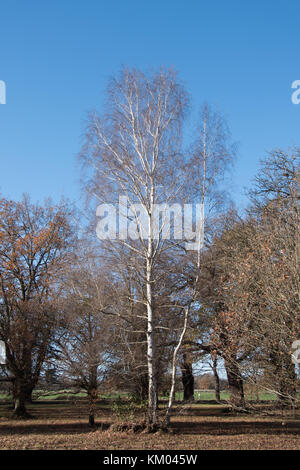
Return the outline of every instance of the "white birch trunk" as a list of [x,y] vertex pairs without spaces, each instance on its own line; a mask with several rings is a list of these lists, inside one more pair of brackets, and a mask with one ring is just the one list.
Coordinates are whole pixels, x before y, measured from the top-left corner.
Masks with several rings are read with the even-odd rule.
[[153,186],[151,187],[150,202],[150,209],[148,217],[148,243],[146,261],[146,280],[147,314],[147,353],[148,375],[149,384],[148,397],[148,421],[150,427],[157,425],[157,389],[155,365],[155,332],[153,304],[153,242],[153,213],[154,191]]
[[168,406],[166,414],[165,421],[166,426],[169,426],[170,422],[170,418],[175,394],[176,370],[178,353],[181,347],[187,328],[187,323],[189,315],[190,306],[188,306],[185,310],[184,324],[183,329],[181,333],[180,338],[176,346],[173,354],[172,367],[172,376],[170,393],[169,398]]

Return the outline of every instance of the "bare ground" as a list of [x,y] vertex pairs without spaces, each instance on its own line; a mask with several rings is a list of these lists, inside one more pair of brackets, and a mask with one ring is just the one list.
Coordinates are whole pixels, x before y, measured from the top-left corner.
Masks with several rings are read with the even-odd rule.
[[197,405],[176,410],[172,419],[171,433],[160,432],[152,434],[127,432],[113,432],[108,428],[116,419],[107,404],[98,405],[96,418],[97,426],[91,430],[87,423],[87,406],[83,403],[74,404],[53,402],[35,404],[29,407],[29,411],[34,415],[35,419],[29,420],[10,420],[11,411],[7,405],[0,405],[0,450],[26,449],[47,450],[85,449],[98,450],[131,450],[136,449],[159,450],[163,449],[172,450],[256,450],[263,449],[300,450],[300,416],[290,416],[286,414],[270,414],[264,417],[259,413],[247,415],[240,415],[232,413],[224,413],[227,407],[221,406]]

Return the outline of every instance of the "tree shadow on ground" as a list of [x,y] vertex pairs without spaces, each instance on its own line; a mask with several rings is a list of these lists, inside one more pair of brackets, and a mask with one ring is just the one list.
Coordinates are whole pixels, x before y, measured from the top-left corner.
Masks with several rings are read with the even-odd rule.
[[0,436],[9,435],[13,435],[20,434],[18,435],[41,434],[45,435],[52,434],[78,434],[89,433],[93,431],[101,429],[103,431],[109,428],[111,423],[103,422],[97,422],[93,428],[86,423],[39,423],[34,423],[34,421],[25,421],[19,424],[15,422],[13,426],[7,423],[3,424],[0,423]]
[[252,434],[300,434],[300,421],[275,421],[271,420],[257,421],[238,420],[224,421],[219,422],[215,421],[193,422],[187,420],[183,422],[181,421],[176,421],[176,416],[172,421],[172,428],[175,433],[187,434],[218,435],[229,435]]

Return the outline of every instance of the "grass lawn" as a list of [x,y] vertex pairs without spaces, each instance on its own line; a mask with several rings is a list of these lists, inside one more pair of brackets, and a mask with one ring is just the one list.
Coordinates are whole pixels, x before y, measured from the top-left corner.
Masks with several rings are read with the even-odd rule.
[[[194,397],[195,395],[195,400],[206,400],[210,401],[215,400],[215,393],[212,391],[202,391],[200,392],[196,391]],[[271,393],[264,392],[260,392],[259,395],[259,400],[267,401],[271,400],[275,400],[276,398],[275,394]],[[220,396],[221,400],[224,400],[229,401],[230,397],[230,393],[225,391],[221,391]],[[246,394],[246,397],[248,401],[257,400],[257,398],[255,394]],[[177,392],[176,395],[176,400],[182,400],[183,398],[183,393],[181,392]]]
[[[72,400],[80,398],[85,398],[87,395],[85,391],[81,391],[77,393],[67,390],[62,390],[58,392],[54,391],[40,391],[38,390],[33,392],[33,396],[34,400],[41,401],[68,400]],[[196,391],[194,396],[195,400],[208,401],[215,401],[215,393],[212,391]],[[125,393],[119,393],[114,393],[108,394],[101,394],[101,398],[105,399],[109,399],[113,400],[121,397],[125,397],[128,395]],[[259,392],[259,400],[266,401],[275,400],[276,398],[275,394],[263,392]],[[226,391],[221,391],[221,400],[229,401],[230,397],[230,393]],[[11,396],[4,393],[0,393],[0,401],[11,400]],[[256,394],[246,394],[247,401],[257,400]],[[176,400],[182,401],[183,397],[183,392],[176,392]],[[161,399],[167,400],[167,397],[161,397]]]

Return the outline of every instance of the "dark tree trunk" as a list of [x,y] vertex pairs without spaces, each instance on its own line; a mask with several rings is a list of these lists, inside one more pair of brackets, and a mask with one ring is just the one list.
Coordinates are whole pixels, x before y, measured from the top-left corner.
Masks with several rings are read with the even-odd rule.
[[[32,403],[32,394],[34,387],[33,385],[29,385],[25,384],[23,385],[22,386],[22,392],[25,397],[25,402],[30,403]],[[18,385],[18,381],[14,381],[12,387],[12,392],[14,401],[17,399],[20,388],[20,385]]]
[[216,356],[213,360],[213,364],[212,366],[215,382],[215,393],[216,401],[219,402],[220,402],[220,381],[217,369],[217,358]]
[[148,375],[147,373],[145,374],[141,374],[136,380],[136,382],[134,390],[134,394],[137,401],[140,402],[146,401],[148,397],[148,388],[149,386]]
[[13,415],[16,417],[23,417],[27,415],[27,413],[25,405],[25,395],[19,394],[18,398],[16,398],[14,406],[14,410]]
[[95,388],[88,390],[89,404],[89,424],[90,426],[94,426],[95,424],[95,408],[97,396],[97,389]]
[[186,401],[193,401],[194,399],[194,378],[193,373],[192,364],[188,359],[186,354],[183,354],[183,359],[181,365],[182,376],[183,392],[183,400]]
[[95,423],[95,410],[96,402],[98,395],[98,387],[97,372],[98,368],[97,365],[92,365],[90,368],[88,383],[88,387],[87,391],[89,399],[89,425],[94,427]]
[[34,387],[32,386],[28,386],[27,388],[26,386],[25,397],[25,401],[28,403],[32,403],[33,399],[32,401],[32,394]]
[[16,378],[14,381],[13,386],[14,408],[13,417],[18,418],[29,418],[32,416],[27,412],[26,407],[26,398],[28,395],[28,387],[24,383],[22,379],[20,379]]
[[244,408],[245,406],[244,389],[243,384],[243,380],[240,374],[239,368],[235,360],[225,360],[225,366],[227,377],[229,388],[231,394],[230,399],[231,404],[235,407]]

